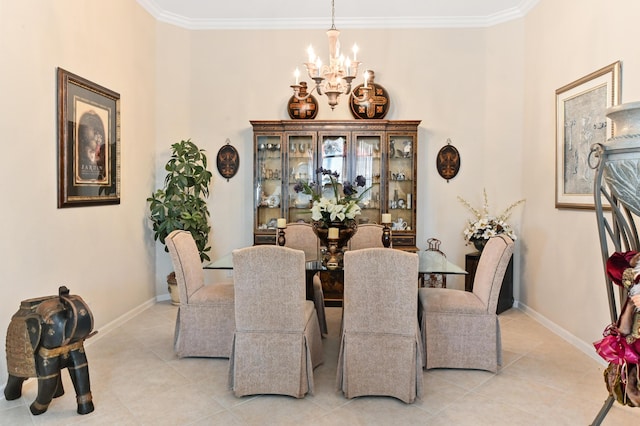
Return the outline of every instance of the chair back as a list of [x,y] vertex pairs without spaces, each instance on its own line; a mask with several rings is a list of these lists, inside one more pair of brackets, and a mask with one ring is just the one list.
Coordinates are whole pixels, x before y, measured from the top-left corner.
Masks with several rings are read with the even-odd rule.
[[314,260],[318,258],[319,244],[319,240],[313,230],[313,227],[309,223],[288,223],[285,232],[285,247],[304,251],[306,260]]
[[362,224],[358,226],[357,231],[350,240],[350,249],[353,250],[368,248],[384,247],[382,243],[383,226],[376,224]]
[[232,253],[234,268],[235,304],[236,330],[257,332],[262,331],[281,331],[302,332],[305,327],[304,303],[306,299],[305,268],[305,255],[303,251],[280,246],[261,245],[234,250]]
[[344,259],[344,332],[369,332],[410,335],[415,337],[417,324],[418,287],[417,282],[419,263],[418,254],[384,248],[370,248],[345,252]]
[[497,306],[499,295],[506,269],[511,258],[514,248],[514,242],[503,233],[494,237],[490,238],[483,250],[479,259],[473,286],[473,293],[487,306],[487,312],[495,313]]
[[170,254],[179,290],[181,303],[189,303],[189,298],[198,290],[204,286],[204,276],[202,264],[197,246],[190,232],[182,230],[174,230],[166,237],[165,242]]

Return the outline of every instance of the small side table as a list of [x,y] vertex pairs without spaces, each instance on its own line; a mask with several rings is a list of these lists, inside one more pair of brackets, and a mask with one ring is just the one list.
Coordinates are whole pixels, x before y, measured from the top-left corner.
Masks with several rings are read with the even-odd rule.
[[[513,306],[514,299],[513,294],[513,256],[509,262],[503,281],[497,305],[496,313],[499,314],[509,309]],[[473,285],[476,271],[480,257],[481,252],[478,252],[465,254],[465,268],[468,273],[465,278],[465,291],[473,291]]]

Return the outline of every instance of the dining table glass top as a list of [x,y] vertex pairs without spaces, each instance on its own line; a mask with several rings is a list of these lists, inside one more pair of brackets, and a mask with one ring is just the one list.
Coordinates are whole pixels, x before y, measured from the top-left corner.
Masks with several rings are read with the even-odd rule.
[[[419,274],[468,274],[463,268],[451,262],[443,255],[436,251],[418,251],[419,259]],[[204,266],[205,269],[233,269],[233,258],[231,252]],[[314,270],[318,271],[327,269],[322,266],[321,260],[313,259],[307,259],[305,266],[307,270]]]

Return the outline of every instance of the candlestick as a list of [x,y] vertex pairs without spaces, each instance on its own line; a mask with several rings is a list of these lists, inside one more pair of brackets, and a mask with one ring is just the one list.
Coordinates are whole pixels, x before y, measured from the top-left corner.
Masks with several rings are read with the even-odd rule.
[[285,236],[285,232],[283,228],[278,229],[278,233],[277,242],[279,246],[285,246],[286,242]]
[[385,248],[390,248],[392,243],[391,236],[391,231],[388,225],[388,223],[385,223],[383,229],[382,238],[381,236],[382,243]]
[[300,73],[298,68],[296,68],[294,72],[295,80],[295,84],[298,85],[299,83],[299,77]]
[[329,228],[328,231],[328,238],[331,239],[338,239],[339,237],[339,232],[338,228]]
[[385,214],[382,214],[382,218],[381,221],[383,224],[387,224],[391,223],[391,214],[387,213],[383,213]]
[[277,228],[282,229],[282,228],[286,228],[286,218],[278,218],[277,221]]

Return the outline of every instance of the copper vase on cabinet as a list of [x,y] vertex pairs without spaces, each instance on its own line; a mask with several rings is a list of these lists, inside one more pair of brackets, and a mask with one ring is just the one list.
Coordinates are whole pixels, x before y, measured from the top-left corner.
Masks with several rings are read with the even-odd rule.
[[388,111],[390,104],[390,99],[387,90],[379,84],[374,82],[375,72],[369,69],[369,77],[366,85],[367,87],[366,91],[363,84],[356,86],[353,90],[350,96],[350,107],[353,117],[359,119],[380,119],[384,118]]
[[300,88],[299,97],[309,96],[302,100],[301,100],[292,95],[287,104],[287,111],[291,119],[313,119],[316,117],[318,110],[318,103],[315,97],[307,93],[307,83],[303,81],[304,82],[300,82]]

